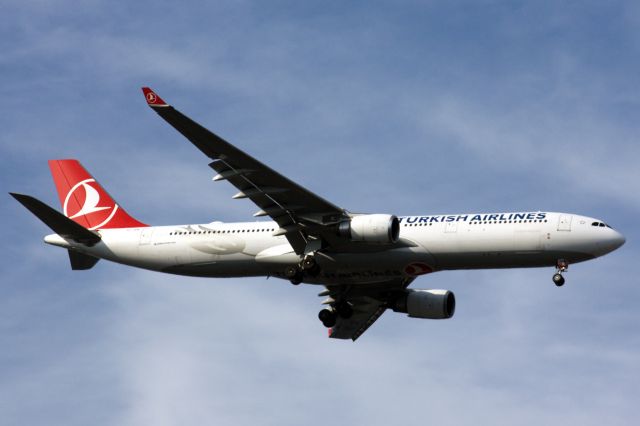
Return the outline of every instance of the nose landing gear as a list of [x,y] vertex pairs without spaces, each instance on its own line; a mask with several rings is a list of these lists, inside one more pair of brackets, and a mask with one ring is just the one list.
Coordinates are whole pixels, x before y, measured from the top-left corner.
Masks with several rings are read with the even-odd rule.
[[565,284],[565,280],[562,274],[558,273],[555,273],[552,278],[555,285],[559,287],[560,287]]
[[556,265],[557,271],[553,276],[553,281],[556,286],[559,287],[563,286],[565,282],[565,280],[562,274],[563,272],[567,271],[568,267],[568,263],[563,259],[559,259]]

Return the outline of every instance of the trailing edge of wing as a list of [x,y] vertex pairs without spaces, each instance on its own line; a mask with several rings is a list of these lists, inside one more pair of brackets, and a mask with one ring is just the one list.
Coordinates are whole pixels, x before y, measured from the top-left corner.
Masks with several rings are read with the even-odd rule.
[[354,341],[359,337],[385,312],[386,308],[383,302],[370,298],[366,298],[369,300],[364,300],[354,305],[354,312],[351,318],[348,319],[338,318],[335,326],[330,329],[329,337],[340,339],[350,339]]
[[[304,231],[306,225],[319,226],[336,223],[345,217],[345,211],[292,181],[239,149],[189,118],[168,104],[149,88],[145,87],[143,91],[148,104],[152,109],[213,161],[209,166],[219,173],[213,180],[227,180],[240,191],[235,198],[250,198],[264,212],[277,222],[282,229],[292,225],[300,225],[300,231],[287,233],[286,237],[296,252],[302,254],[307,242],[307,235]],[[290,206],[296,206],[295,210]]]
[[87,229],[75,222],[56,210],[35,198],[24,194],[10,193],[14,198],[55,232],[64,238],[73,240],[88,245],[93,245],[100,241],[101,237],[95,232]]
[[336,323],[329,331],[329,337],[340,339],[350,339],[354,341],[360,337],[386,310],[388,306],[390,294],[394,291],[400,291],[407,287],[414,279],[396,279],[392,280],[368,285],[357,286],[353,288],[346,294],[341,294],[341,288],[327,287],[327,291],[320,293],[320,296],[330,296],[329,302],[339,298],[351,304],[354,313],[348,318],[344,318],[338,317]]

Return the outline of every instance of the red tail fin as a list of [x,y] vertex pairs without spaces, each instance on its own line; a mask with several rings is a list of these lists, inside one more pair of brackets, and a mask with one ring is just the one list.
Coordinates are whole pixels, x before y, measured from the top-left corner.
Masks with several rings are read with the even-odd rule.
[[58,193],[64,214],[72,220],[89,229],[129,228],[149,226],[136,220],[117,204],[95,179],[89,174],[77,160],[66,159],[62,160],[49,160],[49,164]]

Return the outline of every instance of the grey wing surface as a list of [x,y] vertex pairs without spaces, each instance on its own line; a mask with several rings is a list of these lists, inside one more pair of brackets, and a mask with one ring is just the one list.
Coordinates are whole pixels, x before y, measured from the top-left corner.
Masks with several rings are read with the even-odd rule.
[[385,311],[386,307],[383,301],[370,297],[363,297],[354,303],[354,314],[348,319],[338,317],[335,326],[329,329],[329,337],[340,339],[350,339],[354,341],[364,333]]
[[353,314],[348,318],[338,317],[335,325],[329,329],[329,337],[333,338],[357,340],[387,309],[395,293],[404,289],[414,280],[412,279],[399,279],[392,281],[374,284],[375,285],[360,285],[347,290],[346,294],[339,288],[328,287],[328,292],[331,299],[341,298],[352,306]]
[[303,254],[310,235],[320,235],[328,225],[336,224],[347,216],[344,210],[297,184],[226,141],[167,104],[149,88],[143,88],[148,105],[166,121],[190,141],[206,155],[214,161],[208,165],[219,173],[213,180],[227,180],[240,191],[234,198],[249,198],[261,209],[254,216],[270,216],[280,227],[275,235],[285,235],[297,254]]

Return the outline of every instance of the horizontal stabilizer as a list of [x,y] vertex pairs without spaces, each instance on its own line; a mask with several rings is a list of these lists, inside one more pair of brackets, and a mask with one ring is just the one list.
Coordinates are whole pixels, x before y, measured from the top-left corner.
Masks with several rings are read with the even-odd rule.
[[72,240],[90,246],[94,245],[101,240],[101,237],[95,232],[85,228],[49,206],[33,197],[26,195],[14,193],[10,193],[13,197],[55,232],[64,238]]
[[96,257],[81,253],[74,250],[68,250],[71,266],[72,270],[87,270],[92,268],[100,259]]

